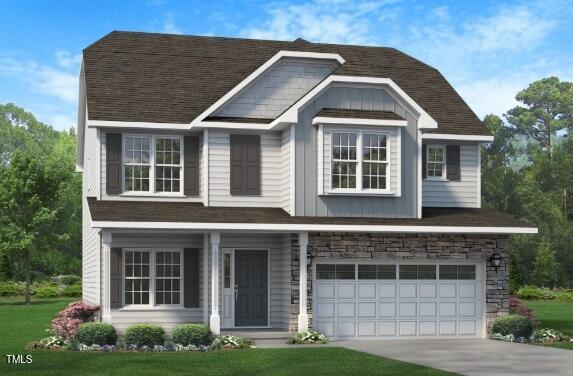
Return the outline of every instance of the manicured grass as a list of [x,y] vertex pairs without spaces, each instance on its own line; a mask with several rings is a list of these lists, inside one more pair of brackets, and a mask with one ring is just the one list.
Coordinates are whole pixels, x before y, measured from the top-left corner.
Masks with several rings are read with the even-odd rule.
[[30,351],[23,350],[27,342],[46,336],[45,330],[56,312],[69,303],[70,299],[55,299],[37,300],[29,307],[18,302],[22,299],[0,298],[0,355],[11,354],[32,354],[34,363],[21,365],[7,365],[4,359],[1,359],[0,374],[71,375],[83,374],[98,375],[147,375],[170,374],[233,375],[334,375],[338,374],[357,375],[447,375],[451,373],[340,348],[317,347],[301,348],[241,350],[206,353],[90,353],[39,351]]
[[[524,302],[528,307],[532,309],[535,317],[540,323],[539,328],[549,328],[558,330],[570,336],[573,336],[573,302],[567,301],[545,300],[524,300]],[[550,346],[554,347],[564,348],[573,350],[573,343],[559,343]]]

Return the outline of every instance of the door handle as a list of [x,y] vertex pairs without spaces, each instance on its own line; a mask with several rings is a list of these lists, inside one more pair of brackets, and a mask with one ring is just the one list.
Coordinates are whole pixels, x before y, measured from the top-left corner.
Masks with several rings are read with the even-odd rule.
[[235,290],[234,288],[235,292],[234,290],[235,294],[235,301],[239,300],[238,299],[238,287],[240,286],[236,285],[235,286]]

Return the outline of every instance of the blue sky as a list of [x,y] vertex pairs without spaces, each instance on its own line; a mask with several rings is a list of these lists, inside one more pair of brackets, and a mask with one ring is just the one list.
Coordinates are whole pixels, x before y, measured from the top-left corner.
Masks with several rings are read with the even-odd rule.
[[274,2],[270,1],[227,1],[205,2],[157,0],[143,1],[101,1],[93,2],[71,1],[34,1],[0,0],[0,103],[13,102],[33,112],[41,120],[59,129],[66,129],[76,124],[77,78],[82,49],[113,30],[124,30],[289,40],[301,37],[313,42],[324,42],[389,46],[397,48],[439,69],[480,117],[488,113],[502,114],[515,105],[514,95],[534,80],[554,74],[564,80],[573,81],[573,2],[558,0],[515,2],[485,1],[357,1],[331,0]]

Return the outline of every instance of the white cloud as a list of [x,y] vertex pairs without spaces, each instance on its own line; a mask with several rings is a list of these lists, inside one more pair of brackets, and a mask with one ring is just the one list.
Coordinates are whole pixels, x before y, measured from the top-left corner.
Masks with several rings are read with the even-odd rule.
[[82,55],[83,54],[78,54],[74,55],[70,53],[67,51],[59,50],[61,51],[57,51],[55,55],[58,65],[64,68],[74,68],[78,67],[81,61]]
[[165,14],[165,18],[163,22],[163,27],[162,31],[166,33],[173,34],[183,34],[183,31],[176,25],[175,21],[175,17],[173,13],[169,12]]

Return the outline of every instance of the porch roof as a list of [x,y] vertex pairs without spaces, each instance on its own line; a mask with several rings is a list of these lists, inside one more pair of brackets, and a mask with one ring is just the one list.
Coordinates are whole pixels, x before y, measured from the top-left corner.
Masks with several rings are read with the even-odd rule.
[[88,204],[94,227],[126,227],[135,228],[140,225],[144,228],[163,225],[159,228],[169,228],[170,223],[174,229],[188,229],[235,230],[308,231],[340,231],[399,232],[403,231],[416,232],[463,232],[496,233],[537,233],[537,227],[517,220],[494,209],[476,208],[424,208],[422,218],[377,218],[292,216],[280,208],[233,207],[205,207],[202,203],[184,202],[120,201],[100,200],[88,197]]

